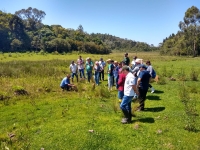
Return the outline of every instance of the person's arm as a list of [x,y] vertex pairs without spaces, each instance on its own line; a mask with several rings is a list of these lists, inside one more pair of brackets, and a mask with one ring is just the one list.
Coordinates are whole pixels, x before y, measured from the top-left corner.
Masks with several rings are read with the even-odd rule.
[[134,91],[138,96],[139,94],[138,89],[136,85],[132,85],[132,87]]
[[72,69],[70,64],[70,68],[69,66],[70,70],[71,74],[72,73]]
[[137,83],[137,88],[138,88],[141,82],[141,78],[138,78]]

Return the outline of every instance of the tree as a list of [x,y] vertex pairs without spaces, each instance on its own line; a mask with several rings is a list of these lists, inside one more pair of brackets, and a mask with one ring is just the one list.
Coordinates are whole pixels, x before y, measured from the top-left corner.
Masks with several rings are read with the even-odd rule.
[[187,9],[186,13],[185,11],[184,22],[180,21],[179,26],[179,28],[183,31],[184,31],[186,39],[190,41],[190,43],[189,41],[191,47],[193,47],[193,56],[195,57],[197,54],[196,48],[196,44],[198,39],[199,30],[200,20],[200,12],[198,8],[194,6],[190,7],[192,8]]
[[45,17],[46,13],[44,11],[36,9],[36,8],[29,7],[28,9],[22,9],[18,11],[15,12],[15,14],[23,20],[24,20],[25,23],[27,27],[31,29],[32,30],[34,30],[41,26],[42,20]]

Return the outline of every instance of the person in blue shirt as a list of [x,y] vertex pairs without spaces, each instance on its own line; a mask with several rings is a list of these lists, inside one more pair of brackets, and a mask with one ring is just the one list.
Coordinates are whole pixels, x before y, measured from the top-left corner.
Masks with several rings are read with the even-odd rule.
[[62,91],[66,90],[69,91],[70,90],[74,87],[77,87],[73,84],[70,84],[70,77],[71,77],[68,73],[67,76],[63,78],[60,84],[60,87],[64,90]]
[[138,97],[140,106],[138,107],[138,111],[143,111],[144,109],[145,104],[146,96],[149,86],[149,82],[151,78],[151,76],[147,70],[146,72],[147,67],[146,66],[142,64],[142,66],[141,64],[139,68],[140,70],[140,71],[137,82],[137,87],[139,92],[139,96]]

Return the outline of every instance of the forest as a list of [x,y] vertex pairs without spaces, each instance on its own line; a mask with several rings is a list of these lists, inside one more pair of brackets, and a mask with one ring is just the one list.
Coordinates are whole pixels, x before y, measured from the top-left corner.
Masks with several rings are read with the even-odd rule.
[[176,34],[173,33],[164,39],[162,43],[159,43],[159,46],[150,45],[144,42],[141,42],[128,39],[125,39],[112,35],[100,33],[93,33],[89,34],[86,32],[81,24],[76,28],[78,29],[65,28],[60,25],[46,25],[41,22],[45,18],[46,14],[45,12],[36,8],[31,7],[17,11],[13,14],[0,11],[0,52],[17,52],[36,51],[34,52],[42,51],[50,53],[54,52],[59,53],[66,53],[76,51],[83,53],[102,54],[110,54],[113,50],[117,51],[138,52],[159,51],[161,55],[175,55],[182,56],[180,55],[197,56],[200,52],[200,12],[198,8],[193,6],[187,9],[183,18],[183,20],[176,24],[181,28]]
[[200,53],[200,11],[197,7],[193,6],[192,7],[187,9],[184,16],[183,21],[180,21],[178,25],[180,29],[181,30],[177,32],[177,34],[172,33],[170,36],[163,39],[163,43],[160,43],[160,53],[162,54],[179,55],[177,56],[183,55],[192,56],[194,57],[199,55]]

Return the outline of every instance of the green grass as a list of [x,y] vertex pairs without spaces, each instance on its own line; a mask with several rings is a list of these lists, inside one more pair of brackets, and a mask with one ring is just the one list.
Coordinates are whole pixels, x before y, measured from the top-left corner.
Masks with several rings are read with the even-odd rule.
[[[135,112],[136,117],[133,117],[133,123],[124,125],[120,123],[122,115],[117,100],[117,91],[115,90],[109,93],[106,86],[106,80],[93,90],[93,85],[84,82],[78,83],[79,87],[83,91],[75,92],[62,92],[59,86],[61,80],[68,71],[70,61],[78,59],[78,54],[62,55],[26,53],[24,54],[9,54],[13,57],[8,57],[8,54],[1,54],[0,71],[0,107],[0,149],[27,149],[34,150],[43,148],[48,149],[85,149],[89,150],[100,149],[136,149],[140,150],[145,149],[153,150],[162,149],[200,149],[200,130],[199,126],[200,122],[199,116],[196,116],[196,120],[195,124],[197,131],[192,133],[184,129],[189,123],[190,116],[186,115],[185,105],[181,101],[180,94],[183,87],[183,81],[188,96],[195,105],[189,105],[196,108],[198,114],[200,114],[200,98],[199,93],[200,91],[199,76],[197,81],[192,81],[191,74],[194,70],[199,73],[199,58],[174,57],[160,56],[155,53],[138,53],[137,56],[145,60],[150,59],[160,78],[159,83],[153,82],[152,84],[156,91],[153,95],[148,91],[146,103],[146,111],[142,112]],[[112,54],[103,56],[104,59],[111,58],[119,61],[123,59],[123,53],[114,53]],[[28,95],[15,95],[15,89],[22,89],[27,91]],[[103,55],[91,55],[81,54],[85,59],[89,55],[94,61]],[[176,78],[176,81],[170,81],[170,77]],[[133,108],[139,104],[132,103]],[[131,57],[137,54],[129,54]],[[14,136],[10,137],[12,133]]]

